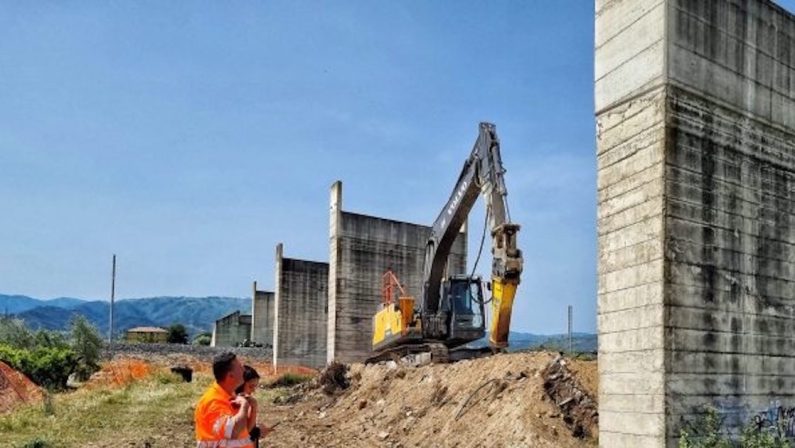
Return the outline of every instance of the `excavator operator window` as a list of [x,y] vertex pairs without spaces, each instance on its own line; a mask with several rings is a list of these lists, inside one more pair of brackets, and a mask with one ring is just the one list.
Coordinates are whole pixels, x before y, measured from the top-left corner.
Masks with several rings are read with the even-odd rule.
[[454,312],[458,315],[479,315],[481,311],[480,303],[482,302],[482,294],[479,282],[458,281],[452,283],[451,293]]

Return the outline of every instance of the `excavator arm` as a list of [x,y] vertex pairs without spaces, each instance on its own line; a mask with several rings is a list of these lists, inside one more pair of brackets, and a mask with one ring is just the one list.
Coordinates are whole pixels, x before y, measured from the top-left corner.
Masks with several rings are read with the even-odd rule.
[[492,252],[493,260],[491,277],[492,289],[492,319],[490,327],[490,343],[493,348],[505,348],[507,344],[513,301],[523,267],[523,260],[516,239],[520,226],[511,222],[507,201],[507,191],[504,179],[505,170],[502,164],[499,141],[494,124],[480,123],[478,138],[469,157],[465,162],[453,192],[442,211],[433,224],[432,233],[427,243],[424,270],[424,284],[419,305],[423,326],[430,335],[444,335],[445,322],[439,312],[441,287],[444,276],[446,263],[454,241],[478,197],[484,198],[492,240]]

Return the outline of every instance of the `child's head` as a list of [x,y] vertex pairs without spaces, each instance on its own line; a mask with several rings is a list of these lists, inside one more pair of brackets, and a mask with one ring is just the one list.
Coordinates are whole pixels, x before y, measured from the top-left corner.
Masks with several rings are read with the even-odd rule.
[[258,385],[260,377],[256,370],[252,367],[248,365],[245,365],[243,375],[243,384],[235,391],[239,394],[251,395],[256,389]]

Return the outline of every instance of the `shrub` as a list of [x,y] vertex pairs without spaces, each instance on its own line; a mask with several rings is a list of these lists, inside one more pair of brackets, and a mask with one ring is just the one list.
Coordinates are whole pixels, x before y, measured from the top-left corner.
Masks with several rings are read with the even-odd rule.
[[703,415],[680,432],[679,448],[790,448],[790,444],[787,439],[771,433],[759,430],[750,422],[744,429],[738,443],[721,433],[721,419],[716,409],[707,406]]
[[73,371],[76,359],[75,352],[68,348],[46,347],[39,347],[32,350],[15,348],[8,345],[0,344],[0,359],[8,364],[13,368],[23,373],[35,383],[45,388],[58,390],[66,388],[68,377]]
[[42,439],[38,437],[22,445],[22,448],[52,448],[54,445],[47,441],[48,440]]
[[790,444],[785,438],[781,438],[777,435],[772,434],[768,432],[761,431],[752,425],[749,424],[743,432],[741,440],[741,446],[744,448],[790,448]]
[[716,410],[710,407],[705,409],[705,414],[697,419],[694,423],[690,424],[687,429],[682,429],[680,435],[679,448],[732,448],[732,444],[730,440],[723,438],[720,433],[721,419]]

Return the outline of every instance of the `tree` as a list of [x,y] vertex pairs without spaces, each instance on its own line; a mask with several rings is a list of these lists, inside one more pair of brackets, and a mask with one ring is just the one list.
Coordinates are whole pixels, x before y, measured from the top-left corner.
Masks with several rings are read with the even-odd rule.
[[193,345],[210,346],[212,337],[211,333],[202,333],[198,335],[193,339]]
[[72,348],[78,357],[75,372],[78,380],[83,381],[87,380],[93,373],[100,369],[99,362],[103,345],[102,339],[99,334],[96,328],[92,325],[81,315],[77,315],[71,320],[70,331],[70,337]]
[[36,345],[34,334],[26,327],[23,320],[9,317],[2,317],[0,320],[0,343],[4,343],[14,348],[31,349]]
[[173,324],[168,328],[167,343],[184,344],[188,344],[188,334],[186,328],[181,324]]
[[65,335],[61,332],[44,330],[45,329],[40,329],[34,334],[35,345],[38,349],[39,347],[50,348],[58,348],[65,349],[70,347]]

